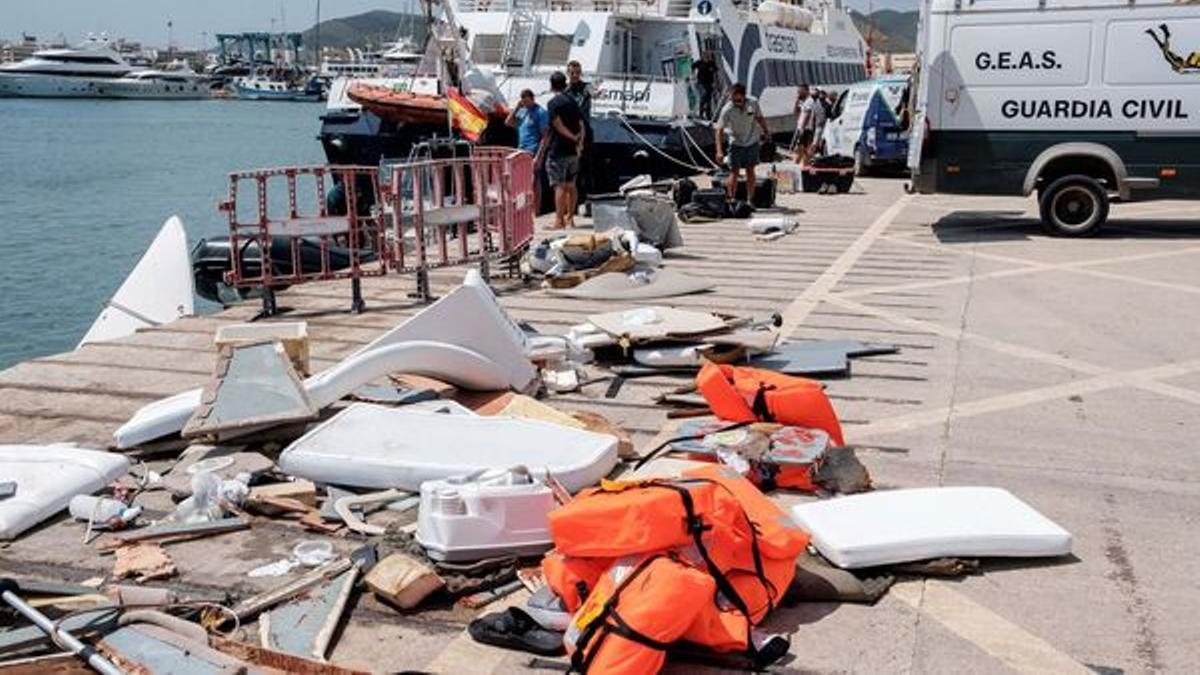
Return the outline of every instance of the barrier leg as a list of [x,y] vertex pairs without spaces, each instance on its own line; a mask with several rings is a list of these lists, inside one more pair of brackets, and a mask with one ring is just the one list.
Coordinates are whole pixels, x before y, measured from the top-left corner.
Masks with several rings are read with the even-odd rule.
[[351,279],[352,301],[351,310],[352,314],[359,314],[365,311],[366,307],[364,298],[362,297],[361,284],[361,280],[358,276]]
[[262,294],[262,309],[258,317],[270,317],[275,316],[278,312],[274,290],[268,286],[264,286]]

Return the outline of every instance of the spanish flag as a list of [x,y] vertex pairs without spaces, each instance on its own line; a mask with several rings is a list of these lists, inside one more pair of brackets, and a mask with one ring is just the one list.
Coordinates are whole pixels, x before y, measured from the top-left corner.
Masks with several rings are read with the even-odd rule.
[[459,129],[463,137],[472,142],[477,141],[488,124],[487,116],[472,102],[467,98],[456,88],[449,88],[447,94],[447,105],[453,121],[453,125]]

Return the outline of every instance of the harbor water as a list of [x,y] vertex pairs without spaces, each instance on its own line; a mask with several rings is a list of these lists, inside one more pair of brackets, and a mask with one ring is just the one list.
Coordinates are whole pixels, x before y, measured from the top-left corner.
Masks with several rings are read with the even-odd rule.
[[323,163],[323,154],[316,136],[323,104],[218,100],[188,101],[137,101],[0,99],[0,235],[0,289],[0,369],[28,358],[72,350],[169,216],[179,214],[187,229],[189,240],[226,233],[227,225],[215,204],[226,196],[229,171],[270,166]]

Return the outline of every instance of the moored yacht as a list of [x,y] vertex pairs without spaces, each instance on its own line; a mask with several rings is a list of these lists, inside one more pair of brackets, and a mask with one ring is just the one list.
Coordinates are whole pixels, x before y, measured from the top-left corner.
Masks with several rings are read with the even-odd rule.
[[107,39],[90,38],[87,42],[76,48],[51,49],[37,51],[30,57],[19,62],[0,66],[0,96],[37,97],[105,97],[100,88],[134,71],[133,67],[114,49]]
[[40,50],[21,62],[0,66],[0,96],[21,97],[149,99],[192,99],[209,97],[207,82],[188,69],[159,70],[134,66],[104,38],[91,38],[80,47]]

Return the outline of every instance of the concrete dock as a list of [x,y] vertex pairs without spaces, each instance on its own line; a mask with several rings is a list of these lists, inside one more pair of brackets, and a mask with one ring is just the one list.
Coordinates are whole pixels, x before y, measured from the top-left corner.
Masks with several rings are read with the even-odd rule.
[[[766,628],[792,634],[792,655],[777,672],[1192,672],[1200,659],[1199,586],[1194,567],[1200,546],[1200,229],[1194,205],[1170,202],[1115,206],[1111,225],[1097,238],[1067,241],[1042,235],[1032,199],[906,196],[898,180],[863,179],[850,195],[781,195],[801,223],[798,232],[773,242],[756,241],[739,220],[683,226],[685,247],[667,254],[667,266],[715,281],[715,292],[641,304],[663,304],[758,316],[781,312],[786,333],[801,338],[848,338],[897,344],[901,353],[855,360],[852,377],[827,382],[847,434],[880,488],[964,485],[1003,486],[1073,533],[1074,556],[1058,561],[987,563],[983,574],[959,580],[904,580],[874,606],[813,603],[774,612]],[[0,443],[73,443],[106,448],[115,429],[143,404],[206,382],[215,358],[211,340],[217,326],[249,320],[258,307],[251,305],[186,319],[112,343],[33,360],[0,372]],[[473,644],[462,630],[470,615],[451,608],[400,614],[364,596],[353,608],[330,659],[342,665],[380,671],[494,672],[561,667],[553,662]],[[410,297],[412,278],[393,276],[364,281],[368,312],[351,316],[346,283],[301,286],[279,295],[284,320],[308,321],[314,369],[326,367],[421,308]],[[169,547],[182,575],[170,584],[199,592],[255,592],[279,581],[247,578],[246,571],[285,556],[296,542],[313,535],[269,520],[251,530]],[[80,544],[81,528],[60,518],[0,548],[0,572],[74,582],[108,574],[113,561]],[[652,397],[687,380],[666,376],[628,380],[615,399],[605,399],[606,381],[546,401],[562,409],[596,411],[629,430],[640,450],[672,427]],[[562,332],[589,314],[635,304],[565,299],[497,277],[495,286],[509,314],[545,332]],[[435,293],[459,283],[463,269],[446,269],[433,274]]]

